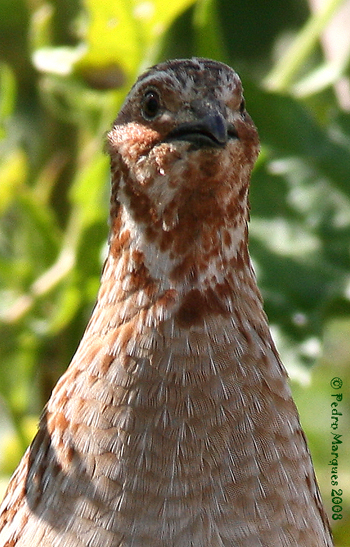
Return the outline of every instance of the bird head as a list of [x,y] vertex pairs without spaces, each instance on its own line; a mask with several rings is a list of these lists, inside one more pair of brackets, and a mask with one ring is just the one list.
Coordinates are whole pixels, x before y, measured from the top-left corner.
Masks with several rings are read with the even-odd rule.
[[[178,257],[201,252],[207,253],[223,245],[223,239],[238,240],[243,237],[249,215],[248,194],[250,174],[258,154],[259,144],[257,131],[245,108],[241,83],[237,74],[227,65],[206,59],[194,58],[189,60],[174,60],[156,65],[141,75],[132,88],[108,136],[108,145],[112,168],[112,218],[124,214],[123,225],[134,226],[134,237],[157,246],[158,250]],[[237,234],[230,233],[235,226]]]

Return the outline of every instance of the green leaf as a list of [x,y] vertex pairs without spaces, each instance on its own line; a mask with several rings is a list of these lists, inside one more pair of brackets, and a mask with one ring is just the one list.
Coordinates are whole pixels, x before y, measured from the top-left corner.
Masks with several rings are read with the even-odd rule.
[[4,212],[12,201],[16,199],[18,189],[25,181],[27,177],[28,166],[27,163],[27,158],[24,152],[20,149],[14,149],[6,156],[2,160],[0,164],[0,178],[1,182],[0,187],[0,213]]
[[198,0],[195,5],[194,16],[194,25],[196,33],[196,48],[200,56],[223,60],[228,58],[228,56],[223,39],[223,37],[218,10],[217,0]]
[[88,162],[84,169],[81,169],[72,186],[70,192],[70,198],[72,202],[79,210],[79,214],[80,230],[85,229],[98,220],[106,219],[108,207],[106,201],[105,206],[107,207],[103,208],[103,202],[104,192],[109,176],[108,168],[109,162],[107,156],[98,151]]
[[135,68],[139,63],[141,51],[143,47],[139,30],[132,13],[133,3],[129,1],[118,2],[107,0],[83,0],[87,11],[89,24],[85,38],[88,45],[88,51],[81,64],[84,65],[101,65],[120,64],[124,69],[126,73],[134,72]]
[[0,63],[0,124],[2,124],[6,118],[8,118],[12,113],[15,105],[16,95],[16,85],[14,76],[12,71],[9,66],[4,63]]
[[116,3],[115,0],[85,0],[84,2],[88,15],[89,23],[86,38],[89,50],[80,64],[106,66],[115,64],[121,66],[126,75],[133,79],[141,64],[145,65],[155,60],[157,44],[173,22],[183,11],[193,4],[195,0],[178,0],[174,2],[164,2],[164,0],[130,0]]
[[320,126],[305,106],[295,99],[274,93],[267,93],[245,82],[246,95],[252,96],[247,102],[249,112],[257,125],[261,139],[275,154],[283,157],[294,156],[299,156],[305,159],[311,167],[319,171],[319,175],[327,178],[338,186],[345,193],[350,197],[350,151],[347,138],[340,139],[333,135],[329,128]]
[[69,324],[75,316],[81,302],[81,288],[75,285],[66,283],[59,288],[59,295],[56,296],[54,306],[49,319],[45,324],[45,334],[57,334]]

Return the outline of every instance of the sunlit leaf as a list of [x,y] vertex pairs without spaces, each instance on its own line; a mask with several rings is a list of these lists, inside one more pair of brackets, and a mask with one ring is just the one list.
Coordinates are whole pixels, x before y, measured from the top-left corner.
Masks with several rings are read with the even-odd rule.
[[107,66],[111,64],[118,63],[123,66],[126,73],[133,72],[139,63],[142,50],[144,46],[142,42],[141,33],[135,20],[132,13],[133,7],[131,1],[124,1],[116,2],[112,0],[84,0],[84,4],[87,10],[88,16],[88,27],[85,39],[89,49],[83,61],[83,64],[97,65]]
[[86,64],[104,66],[118,64],[123,67],[126,74],[134,77],[136,71],[144,59],[149,57],[150,51],[164,34],[176,17],[192,4],[195,0],[179,0],[175,2],[165,2],[161,0],[125,0],[117,3],[113,0],[84,0],[87,11],[89,22],[86,39],[89,48],[88,52],[83,60],[82,65]]
[[0,213],[6,210],[9,204],[15,199],[17,190],[26,180],[28,167],[25,153],[21,149],[16,149],[12,151],[0,161],[0,178],[1,182],[0,187]]
[[41,72],[54,74],[64,76],[70,75],[75,65],[82,57],[86,50],[86,45],[81,44],[75,48],[71,47],[46,47],[35,50],[32,57],[34,66]]

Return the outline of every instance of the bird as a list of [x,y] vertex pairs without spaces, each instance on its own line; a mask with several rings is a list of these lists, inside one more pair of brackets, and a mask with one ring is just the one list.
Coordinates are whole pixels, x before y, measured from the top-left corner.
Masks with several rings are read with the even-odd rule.
[[103,268],[97,300],[85,332],[68,369],[58,381],[41,416],[37,434],[12,477],[0,509],[0,547],[332,547],[332,535],[315,476],[312,460],[284,368],[273,340],[248,249],[249,191],[251,172],[259,153],[259,139],[256,127],[246,110],[240,78],[230,66],[217,61],[197,57],[164,61],[146,70],[133,85],[106,139],[111,169],[110,229],[108,254]]

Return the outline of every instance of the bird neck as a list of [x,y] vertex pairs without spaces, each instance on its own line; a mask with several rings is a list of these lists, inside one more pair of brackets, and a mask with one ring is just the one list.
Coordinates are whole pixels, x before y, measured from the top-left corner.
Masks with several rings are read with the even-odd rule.
[[224,224],[224,229],[215,233],[204,230],[185,246],[185,251],[175,256],[171,249],[161,248],[158,240],[148,239],[144,231],[139,228],[140,224],[132,221],[126,210],[121,208],[112,226],[109,253],[104,267],[97,304],[90,322],[89,331],[93,330],[97,333],[107,332],[139,322],[137,330],[151,326],[157,328],[159,324],[171,320],[180,328],[200,327],[207,317],[223,317],[228,316],[237,309],[245,316],[266,321],[262,309],[262,301],[257,286],[247,247],[247,223],[229,227]]
[[[108,262],[113,263],[113,268],[119,273],[114,277],[125,286],[127,276],[131,282],[131,272],[137,273],[136,277],[139,282],[141,268],[143,277],[159,287],[160,291],[175,289],[180,295],[195,287],[213,286],[224,281],[234,271],[242,270],[251,277],[251,265],[248,250],[248,206],[244,205],[239,212],[225,209],[220,203],[220,208],[216,207],[217,200],[210,198],[206,207],[207,211],[206,215],[192,207],[186,207],[181,217],[171,228],[160,220],[154,222],[150,230],[150,222],[141,222],[126,205],[119,204],[118,212],[112,211],[112,221]],[[212,221],[214,215],[216,222]]]

